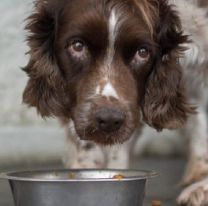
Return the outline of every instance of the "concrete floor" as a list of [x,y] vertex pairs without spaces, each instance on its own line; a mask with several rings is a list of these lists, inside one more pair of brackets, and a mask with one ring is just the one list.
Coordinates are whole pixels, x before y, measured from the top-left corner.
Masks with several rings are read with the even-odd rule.
[[146,196],[144,206],[151,206],[151,202],[154,200],[159,200],[162,202],[162,206],[176,206],[176,202],[175,201],[177,197],[180,193],[180,189],[181,189],[178,185],[180,182],[184,169],[185,161],[181,159],[143,159],[139,161],[135,161],[134,166],[134,168],[141,169],[153,170],[159,173],[159,176],[155,178],[149,180],[147,185]]
[[[132,162],[132,168],[141,169],[145,169],[157,171],[160,175],[156,178],[152,179],[149,180],[147,185],[145,203],[144,201],[144,206],[151,206],[152,199],[153,200],[159,200],[161,201],[163,206],[174,206],[176,205],[175,200],[180,191],[180,188],[176,186],[179,183],[182,173],[183,175],[184,161],[180,159],[142,159],[140,160],[136,160]],[[0,180],[0,206],[14,206],[14,205],[10,189],[8,183],[4,180]],[[52,167],[54,166],[49,166]]]

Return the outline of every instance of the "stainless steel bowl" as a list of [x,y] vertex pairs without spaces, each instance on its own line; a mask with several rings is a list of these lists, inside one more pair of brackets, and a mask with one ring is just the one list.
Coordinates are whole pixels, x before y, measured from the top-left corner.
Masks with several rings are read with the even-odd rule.
[[16,172],[8,173],[3,175],[3,178],[8,179],[10,184],[16,206],[142,206],[145,192],[145,184],[147,179],[156,175],[154,172],[131,170],[58,170],[54,171],[38,171]]

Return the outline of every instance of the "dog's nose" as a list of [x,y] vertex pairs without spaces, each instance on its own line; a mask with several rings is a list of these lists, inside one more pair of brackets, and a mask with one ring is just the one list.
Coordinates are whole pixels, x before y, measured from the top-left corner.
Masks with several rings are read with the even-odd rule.
[[107,108],[102,108],[98,110],[97,110],[95,114],[96,122],[99,130],[101,130],[105,132],[114,132],[120,129],[123,124],[125,120],[125,114],[121,111],[117,109]]

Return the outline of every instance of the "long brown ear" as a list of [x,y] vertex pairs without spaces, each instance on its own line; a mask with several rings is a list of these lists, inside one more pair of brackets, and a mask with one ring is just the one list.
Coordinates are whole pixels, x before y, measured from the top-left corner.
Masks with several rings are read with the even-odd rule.
[[56,36],[57,24],[61,1],[56,6],[55,3],[57,1],[51,1],[52,3],[48,0],[43,1],[37,0],[35,7],[35,11],[28,19],[28,23],[26,29],[29,33],[28,39],[27,39],[30,50],[28,53],[30,55],[30,59],[28,64],[23,70],[29,75],[29,80],[23,94],[23,101],[30,106],[36,107],[39,113],[43,116],[61,116],[66,114],[66,105],[69,105],[69,101],[64,95],[64,81],[60,70],[58,66],[56,61],[56,57],[54,53],[54,43]]
[[187,37],[182,34],[182,32],[180,20],[177,14],[178,13],[173,10],[172,6],[168,5],[167,0],[159,0],[159,16],[159,22],[158,27],[156,33],[156,40],[158,44],[159,49],[159,53],[154,65],[151,73],[147,81],[145,94],[144,96],[142,109],[143,111],[144,121],[149,125],[157,129],[157,130],[161,130],[164,128],[172,129],[182,127],[186,121],[189,114],[193,112],[194,110],[189,104],[187,100],[186,95],[183,84],[183,72],[178,60],[180,56],[183,51],[181,45],[187,41]]

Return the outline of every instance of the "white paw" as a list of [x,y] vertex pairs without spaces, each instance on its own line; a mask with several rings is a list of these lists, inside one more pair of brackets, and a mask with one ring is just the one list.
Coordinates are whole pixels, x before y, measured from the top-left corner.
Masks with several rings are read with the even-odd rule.
[[177,202],[179,205],[192,206],[207,206],[208,204],[208,178],[207,178],[203,180],[195,183],[184,189],[180,195],[177,200]]

